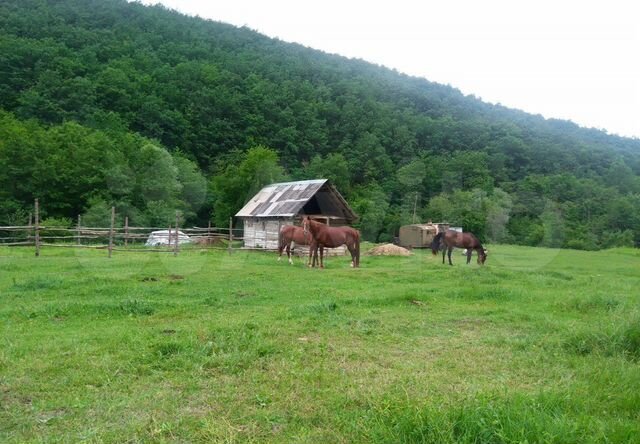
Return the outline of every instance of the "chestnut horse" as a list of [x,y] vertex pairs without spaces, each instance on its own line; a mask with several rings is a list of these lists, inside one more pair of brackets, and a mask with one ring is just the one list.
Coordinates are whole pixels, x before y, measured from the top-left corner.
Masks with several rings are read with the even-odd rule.
[[315,267],[318,247],[320,250],[320,267],[323,268],[323,256],[324,248],[335,248],[345,244],[351,254],[352,260],[352,267],[359,267],[360,251],[360,234],[358,230],[346,226],[334,227],[330,227],[305,216],[302,221],[303,229],[305,233],[310,233],[314,240],[314,242],[310,250],[310,261],[312,253],[314,258],[313,263]]
[[445,262],[445,252],[448,256],[449,265],[452,265],[451,258],[451,254],[454,247],[463,248],[467,248],[467,264],[470,264],[471,255],[473,250],[476,250],[478,255],[478,264],[482,266],[485,262],[487,257],[487,252],[482,246],[479,240],[472,233],[462,233],[452,230],[446,230],[448,231],[438,233],[434,238],[431,244],[432,254],[436,255],[440,249],[442,249],[443,257],[443,265]]
[[310,245],[313,239],[311,235],[305,233],[302,227],[291,225],[285,225],[280,228],[279,237],[278,253],[279,253],[278,261],[280,261],[284,249],[286,248],[288,259],[290,264],[294,264],[291,258],[291,245],[293,241],[297,245]]

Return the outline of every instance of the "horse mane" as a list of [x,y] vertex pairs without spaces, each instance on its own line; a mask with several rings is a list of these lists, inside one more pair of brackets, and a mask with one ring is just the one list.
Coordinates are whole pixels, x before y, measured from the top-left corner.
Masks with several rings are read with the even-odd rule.
[[483,247],[481,242],[477,236],[476,236],[472,233],[467,233],[474,239],[477,241],[478,247],[475,248],[478,248],[484,252],[484,247]]
[[431,245],[431,249],[434,250],[438,250],[438,248],[442,240],[442,238],[444,234],[444,232],[440,232],[436,234],[436,235],[433,239]]

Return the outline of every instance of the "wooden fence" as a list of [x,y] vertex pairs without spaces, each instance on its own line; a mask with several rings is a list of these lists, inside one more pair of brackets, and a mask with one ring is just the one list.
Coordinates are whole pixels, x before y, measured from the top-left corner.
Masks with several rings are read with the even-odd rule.
[[0,246],[33,246],[36,256],[40,256],[40,249],[49,247],[101,249],[106,250],[109,258],[115,252],[151,252],[179,254],[181,248],[202,248],[224,250],[244,249],[242,229],[233,228],[231,219],[228,227],[195,227],[188,228],[179,226],[179,215],[176,214],[175,223],[165,227],[140,227],[130,226],[126,216],[123,221],[116,221],[115,209],[111,208],[110,227],[90,227],[82,225],[82,218],[78,215],[76,227],[41,226],[39,204],[37,199],[34,206],[34,218],[30,215],[28,224],[20,226],[0,226]]

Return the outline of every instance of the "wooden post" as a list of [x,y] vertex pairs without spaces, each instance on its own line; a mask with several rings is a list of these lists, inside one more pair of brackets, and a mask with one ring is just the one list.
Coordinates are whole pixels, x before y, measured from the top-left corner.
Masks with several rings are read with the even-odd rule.
[[211,235],[211,222],[210,220],[208,221],[207,236],[206,245],[209,246],[213,245],[212,244]]
[[277,236],[277,247],[275,248],[279,249],[280,245],[280,236],[281,224],[281,220],[282,219],[278,218]]
[[32,229],[33,223],[32,225],[33,217],[33,213],[30,212],[29,215],[28,225],[27,232],[27,241],[30,241],[32,236]]
[[77,218],[77,245],[81,245],[81,215],[78,215]]
[[172,229],[171,224],[168,229],[168,247],[170,250],[171,246],[172,232]]
[[128,229],[129,227],[128,216],[125,216],[125,224],[124,243],[124,247],[126,248],[128,244]]
[[230,217],[229,220],[229,238],[228,251],[230,255],[232,252],[232,243],[233,239],[232,224],[232,217]]
[[175,221],[176,233],[175,238],[174,253],[174,257],[178,256],[179,246],[179,213],[180,212],[176,211]]
[[113,243],[114,230],[115,218],[115,207],[112,206],[111,213],[111,222],[109,234],[108,255],[109,259],[110,258],[112,257]]
[[40,235],[39,212],[39,200],[35,198],[35,206],[34,210],[35,216],[35,234],[34,232],[35,238],[35,256],[39,258],[40,252]]

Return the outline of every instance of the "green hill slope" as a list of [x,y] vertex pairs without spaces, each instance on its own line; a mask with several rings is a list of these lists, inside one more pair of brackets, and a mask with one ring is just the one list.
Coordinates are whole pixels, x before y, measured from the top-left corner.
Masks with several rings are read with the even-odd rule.
[[[453,88],[400,74],[385,68],[271,39],[245,28],[184,16],[160,7],[148,7],[119,0],[102,1],[84,0],[19,0],[0,3],[0,107],[8,113],[2,131],[14,134],[14,147],[0,141],[0,160],[14,162],[6,152],[19,150],[22,142],[6,125],[38,125],[45,132],[75,121],[90,133],[105,135],[111,139],[140,138],[197,163],[203,174],[212,180],[208,199],[189,200],[174,190],[170,204],[162,195],[137,201],[132,191],[118,191],[100,181],[69,202],[64,189],[49,198],[51,216],[74,217],[77,212],[88,211],[97,200],[117,203],[120,213],[135,212],[140,220],[162,219],[173,208],[183,209],[194,222],[211,216],[225,221],[234,204],[250,196],[231,196],[224,177],[237,177],[237,168],[252,147],[263,146],[274,150],[285,175],[295,179],[323,175],[334,180],[362,217],[360,226],[370,240],[388,240],[400,224],[410,221],[417,201],[418,216],[449,219],[494,240],[588,248],[640,239],[639,197],[640,141],[616,136],[484,103]],[[28,203],[39,189],[27,181],[21,193],[3,192],[5,220]],[[111,163],[131,167],[135,154],[130,151]],[[442,205],[437,201],[473,201],[478,208]],[[0,183],[14,184],[18,173],[2,172]],[[150,201],[167,206],[151,218]],[[552,218],[561,218],[562,233],[554,233]]]

